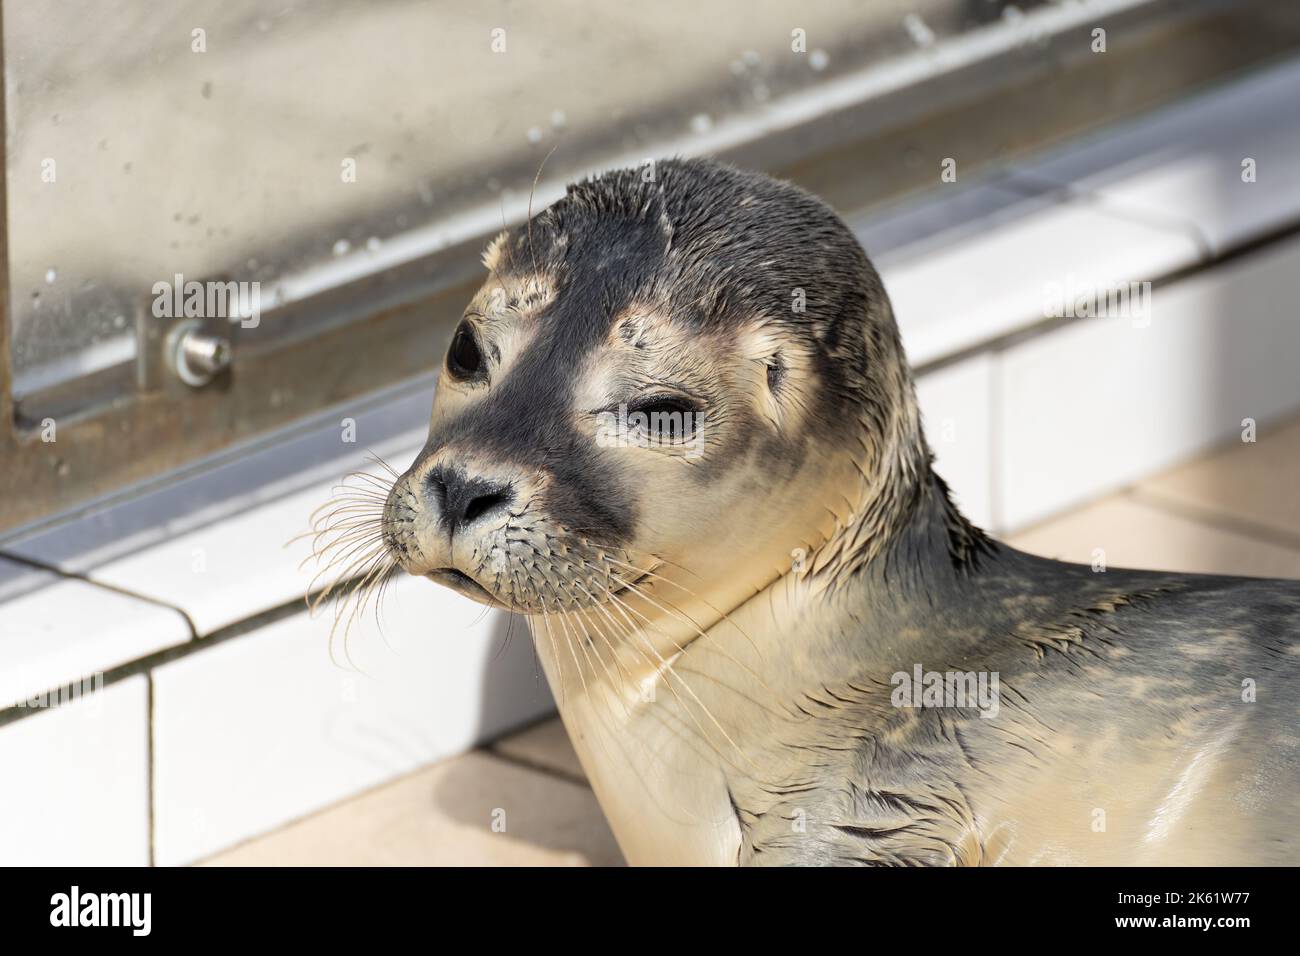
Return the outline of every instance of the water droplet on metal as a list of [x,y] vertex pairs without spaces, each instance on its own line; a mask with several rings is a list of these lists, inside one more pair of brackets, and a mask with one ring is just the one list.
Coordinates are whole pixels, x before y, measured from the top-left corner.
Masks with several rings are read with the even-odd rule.
[[526,136],[529,143],[535,145],[541,142],[543,134],[541,129],[537,127],[531,127],[527,132]]
[[918,47],[928,47],[934,44],[935,34],[928,26],[920,16],[914,13],[908,13],[903,20],[903,25],[909,36]]
[[333,244],[333,254],[336,256],[342,256],[347,254],[351,248],[350,242],[346,239],[340,238]]
[[707,133],[712,127],[712,119],[708,114],[700,113],[691,118],[690,125],[692,132],[699,134]]
[[829,56],[825,50],[818,48],[810,52],[809,57],[809,65],[815,71],[819,72],[824,71],[829,64]]
[[57,272],[54,267],[50,267],[46,272],[44,277],[46,284],[53,285],[57,278]]

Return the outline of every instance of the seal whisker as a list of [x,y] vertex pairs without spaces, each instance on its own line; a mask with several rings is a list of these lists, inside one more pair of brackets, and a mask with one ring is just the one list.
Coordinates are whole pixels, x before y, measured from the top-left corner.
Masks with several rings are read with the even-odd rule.
[[376,522],[382,517],[382,509],[372,504],[367,504],[363,509],[356,505],[339,505],[340,509],[314,524],[311,528],[292,537],[286,542],[286,547],[304,539],[311,538],[316,541],[325,534],[335,530],[345,530],[367,521]]
[[373,462],[381,467],[387,472],[391,479],[395,480],[400,477],[399,473],[384,459],[372,450],[367,448],[366,460]]
[[[582,589],[592,602],[590,606],[580,610],[585,615],[591,610],[596,610],[605,614],[608,620],[617,627],[618,622],[613,619],[605,605],[590,594],[581,582],[575,582],[576,586]],[[624,644],[642,658],[644,662],[654,669],[656,664],[642,651],[634,645]],[[618,660],[617,652],[613,644],[609,642],[608,637],[602,634],[610,648],[611,654],[617,662]]]
[[544,625],[552,651],[552,655],[556,672],[559,678],[560,686],[560,701],[563,702],[567,696],[562,663],[560,657],[554,634],[551,627],[550,616],[546,608],[544,598],[541,602],[541,610]]
[[325,529],[311,533],[312,541],[310,558],[321,560],[332,550],[336,550],[362,538],[381,539],[382,519],[377,516],[351,519]]
[[[334,554],[317,569],[308,585],[308,593],[315,591],[317,582],[326,575],[334,574],[336,583],[348,577],[355,566],[365,562],[373,552],[383,554],[388,551],[381,536],[363,536],[342,542]],[[325,588],[317,602],[331,592],[333,586]]]
[[357,666],[351,657],[348,641],[352,626],[359,614],[364,612],[364,608],[369,598],[370,589],[377,576],[391,569],[391,558],[386,551],[381,551],[366,566],[360,581],[350,589],[344,602],[336,606],[338,610],[330,636],[331,646],[342,609],[350,603],[351,609],[345,622],[342,637],[344,656],[350,665],[360,673],[366,672]]
[[[578,677],[583,689],[583,695],[587,696],[589,692],[584,673],[573,645],[573,634],[566,616],[556,594],[559,621],[565,632],[565,642],[573,660]],[[595,675],[593,669],[593,680]]]
[[[587,625],[583,620],[578,618],[571,612],[566,612],[566,617],[573,616],[575,625],[580,626],[587,639],[584,641],[580,639],[579,643],[584,649],[584,654],[588,654],[588,660],[590,663],[590,654],[594,654],[596,659],[600,664],[602,671],[604,671],[606,678],[612,684],[611,676],[608,668],[599,650],[594,644],[591,639],[591,635]],[[597,677],[594,665],[592,667],[592,676],[594,680]]]
[[[780,698],[768,682],[753,668],[724,649],[717,646],[712,636],[707,632],[692,618],[670,601],[665,600],[669,607],[661,607],[633,582],[616,579],[621,589],[625,589],[635,594],[681,622],[687,624],[695,630],[698,637],[704,638],[712,651],[735,665],[748,674],[766,691],[772,696],[772,700],[779,702]],[[774,709],[745,695],[754,704],[773,714],[782,713],[781,709]],[[615,589],[609,588],[604,596],[608,600],[617,600]],[[684,653],[684,647],[668,638],[679,653]],[[582,560],[582,564],[592,570],[600,570]],[[737,626],[739,632],[752,642],[748,635]],[[668,636],[655,627],[655,632],[667,638]],[[651,620],[633,609],[649,624]],[[619,563],[605,555],[603,560]],[[593,602],[598,599],[589,594]],[[652,572],[642,572],[647,575]]]
[[384,509],[372,503],[363,504],[342,504],[318,520],[311,531],[299,535],[293,540],[298,540],[310,536],[319,538],[331,532],[337,532],[360,525],[381,520]]
[[[383,547],[382,542],[371,542],[368,548],[359,544],[360,552],[351,556],[340,556],[333,561],[331,566],[318,571],[308,584],[307,592],[309,596],[314,592],[317,596],[308,600],[309,611],[314,614],[322,603],[347,585],[374,554],[382,553]],[[335,569],[336,565],[338,569],[329,583],[321,589],[316,589],[316,582],[324,575]]]
[[[618,694],[611,695],[617,700],[625,718],[630,717],[625,680],[626,672],[619,661],[613,645],[606,634],[593,622],[591,622],[585,610],[576,610],[570,613],[581,616],[581,621],[587,622],[582,625],[584,632],[589,634],[590,630],[594,630],[610,649],[610,656],[613,662],[615,671],[618,675]],[[604,671],[612,689],[614,683],[610,680],[609,667],[604,663],[603,656],[598,648],[593,646],[593,650]]]
[[[339,666],[334,653],[334,640],[343,612],[369,573],[369,562],[384,558],[386,554],[381,548],[372,553],[367,553],[352,564],[350,568],[360,568],[356,575],[349,574],[334,581],[309,602],[309,614],[314,614],[323,602],[333,596],[335,611],[327,641],[327,645],[331,662]],[[350,668],[362,672],[350,658],[345,639],[344,646],[344,654]]]
[[536,189],[546,163],[559,146],[557,142],[543,158],[534,177],[527,206],[527,232],[530,256],[534,275],[538,274],[537,264],[532,233],[532,207]]
[[[636,573],[641,577],[650,577],[656,580],[662,581],[681,590],[698,600],[711,610],[718,614],[742,635],[761,659],[763,655],[757,644],[747,632],[732,620],[729,614],[719,609],[697,592],[667,577],[657,574],[654,570],[643,569],[607,556],[603,559],[612,564],[623,566]],[[678,565],[674,565],[687,573],[692,573]]]
[[[632,633],[644,641],[662,665],[657,671],[667,676],[675,677],[729,744],[749,763],[748,757],[722,725],[689,685],[675,670],[674,663],[664,659],[638,627]],[[650,627],[655,629],[649,619],[614,595],[610,594],[610,599],[627,608],[630,612],[643,618]],[[703,737],[717,752],[718,756],[729,760],[709,739],[703,728],[699,728]],[[662,635],[677,647],[679,657],[685,651],[669,635]],[[684,706],[689,715],[691,710]]]
[[[682,741],[698,740],[707,745],[708,751],[735,766],[710,738],[708,730],[697,719],[691,707],[691,702],[682,696],[674,685],[673,678],[685,688],[685,681],[674,669],[672,662],[664,662],[664,667],[659,667],[629,640],[628,646],[634,648],[655,673],[665,674],[667,678],[664,683],[694,727],[694,733],[691,733],[691,726],[682,722],[679,717],[674,716],[674,723],[682,730],[676,734]],[[605,603],[597,603],[594,607],[605,614],[613,626],[627,639],[636,637],[636,628],[621,624],[611,615]],[[646,748],[645,753],[650,760],[667,770],[670,766],[654,748]],[[664,719],[665,715],[661,710],[656,717],[662,726],[669,727]],[[678,810],[683,810],[693,819],[701,819],[684,806],[679,806]],[[707,707],[700,703],[700,707],[707,713]],[[634,734],[633,738],[645,745]]]

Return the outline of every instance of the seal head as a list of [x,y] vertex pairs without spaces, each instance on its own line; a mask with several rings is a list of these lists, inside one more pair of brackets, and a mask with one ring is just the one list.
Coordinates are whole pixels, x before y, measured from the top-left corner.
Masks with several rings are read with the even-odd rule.
[[570,187],[566,196],[526,225],[500,235],[483,256],[489,277],[467,308],[451,342],[436,393],[428,440],[415,462],[393,486],[384,515],[384,538],[402,566],[484,602],[529,612],[589,608],[630,589],[662,591],[668,581],[725,606],[761,589],[816,550],[869,500],[877,502],[874,531],[830,562],[840,572],[878,546],[928,458],[892,313],[878,277],[850,231],[826,205],[793,185],[705,160],[672,161],[608,174]]

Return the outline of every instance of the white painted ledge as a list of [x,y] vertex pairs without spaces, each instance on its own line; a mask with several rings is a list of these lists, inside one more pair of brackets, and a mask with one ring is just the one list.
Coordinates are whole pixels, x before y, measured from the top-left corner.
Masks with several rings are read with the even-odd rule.
[[175,610],[77,580],[0,558],[0,710],[26,702],[29,698],[75,682],[79,685],[118,666],[190,640],[191,633],[184,617]]

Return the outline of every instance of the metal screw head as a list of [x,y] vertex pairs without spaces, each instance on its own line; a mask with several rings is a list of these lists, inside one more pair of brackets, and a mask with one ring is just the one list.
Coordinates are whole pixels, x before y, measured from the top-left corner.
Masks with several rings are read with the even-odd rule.
[[169,363],[180,380],[191,387],[202,387],[230,366],[231,359],[231,343],[227,337],[204,331],[198,321],[180,322],[169,334],[165,348]]

